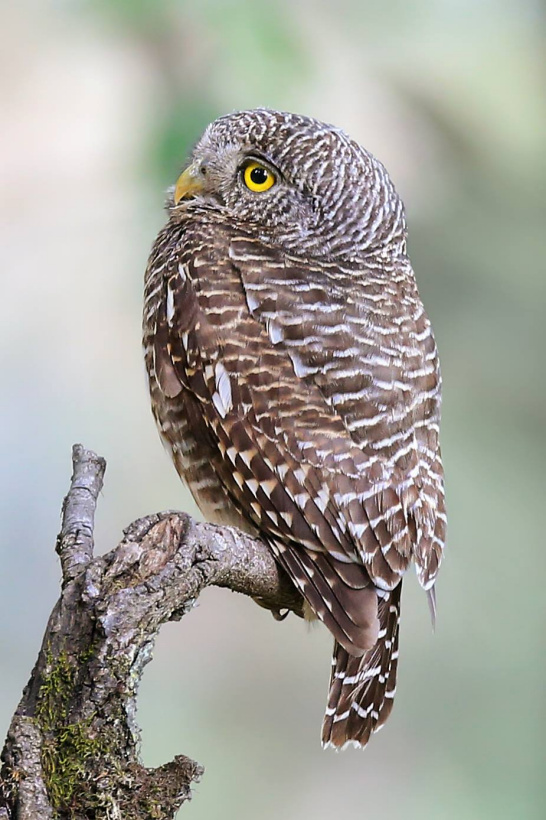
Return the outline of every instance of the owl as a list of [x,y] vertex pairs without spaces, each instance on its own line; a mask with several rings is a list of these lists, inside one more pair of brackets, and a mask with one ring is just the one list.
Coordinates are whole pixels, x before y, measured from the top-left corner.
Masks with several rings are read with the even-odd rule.
[[207,127],[167,202],[168,221],[155,240],[146,272],[143,337],[153,414],[176,467],[208,521],[231,524],[260,536],[302,595],[307,618],[320,620],[334,636],[332,671],[321,740],[325,747],[364,746],[389,716],[395,695],[402,577],[412,563],[434,612],[434,587],[444,548],[446,524],[443,477],[439,440],[441,378],[433,333],[418,292],[406,245],[407,232],[403,205],[383,165],[339,128],[299,115],[258,108],[223,116]]

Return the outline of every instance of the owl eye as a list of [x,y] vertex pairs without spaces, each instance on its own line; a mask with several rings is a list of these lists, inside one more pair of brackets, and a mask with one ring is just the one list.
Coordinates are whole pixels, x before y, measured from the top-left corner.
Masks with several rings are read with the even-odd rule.
[[245,184],[248,189],[254,192],[264,192],[268,190],[275,184],[276,180],[275,176],[271,170],[260,163],[256,161],[251,161],[243,168],[243,179]]

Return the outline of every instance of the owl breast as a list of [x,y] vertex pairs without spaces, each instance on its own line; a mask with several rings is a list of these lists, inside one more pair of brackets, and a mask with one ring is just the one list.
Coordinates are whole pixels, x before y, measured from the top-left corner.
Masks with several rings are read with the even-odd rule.
[[[401,551],[412,553],[411,539],[424,543],[423,554],[431,553],[443,501],[438,436],[440,383],[435,342],[407,262],[344,266],[298,259],[207,216],[168,227],[159,237],[150,262],[146,284],[145,345],[153,408],[160,432],[203,514],[212,521],[279,533],[279,516],[242,502],[244,478],[219,441],[218,422],[228,429],[232,448],[261,447],[275,475],[284,474],[283,460],[293,461],[299,471],[313,469],[315,493],[326,495],[346,476],[363,482],[361,494],[391,497],[394,522],[398,509],[401,519],[394,527],[408,531],[408,544]],[[344,519],[358,514],[342,510],[335,532],[352,527]],[[350,493],[339,492],[341,507],[359,494],[352,488]],[[252,446],[248,444],[244,423],[253,421]],[[402,521],[410,512],[413,518],[412,533]],[[317,522],[314,537],[326,538]],[[436,558],[427,571],[437,572]],[[263,481],[271,480],[266,469]],[[261,443],[255,442],[257,428]]]

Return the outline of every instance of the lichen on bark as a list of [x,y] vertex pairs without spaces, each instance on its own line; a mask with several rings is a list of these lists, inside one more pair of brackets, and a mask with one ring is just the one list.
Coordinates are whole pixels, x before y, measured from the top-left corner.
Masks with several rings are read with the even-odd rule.
[[180,806],[191,797],[191,787],[202,775],[203,767],[181,754],[155,770],[143,766],[140,760],[136,700],[143,669],[151,659],[155,639],[162,624],[188,613],[202,590],[209,585],[225,586],[253,597],[276,613],[284,609],[302,615],[302,599],[261,541],[231,528],[197,523],[185,514],[171,511],[150,515],[129,525],[119,545],[108,554],[93,558],[94,515],[106,465],[97,455],[77,444],[73,449],[73,474],[70,489],[63,505],[63,522],[56,546],[63,572],[62,593],[50,616],[40,653],[12,722],[1,757],[0,794],[0,820],[96,820],[120,818],[135,820],[172,820]]

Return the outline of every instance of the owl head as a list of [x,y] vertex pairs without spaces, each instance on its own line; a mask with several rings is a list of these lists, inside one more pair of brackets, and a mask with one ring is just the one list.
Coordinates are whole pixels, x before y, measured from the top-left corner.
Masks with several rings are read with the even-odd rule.
[[174,221],[193,211],[213,211],[242,229],[246,228],[266,242],[281,247],[289,253],[304,253],[308,257],[339,259],[356,259],[376,254],[404,256],[406,232],[403,205],[383,165],[340,129],[308,117],[264,109],[256,109],[234,113],[220,118],[208,126],[192,153],[189,165],[179,178],[167,206]]

